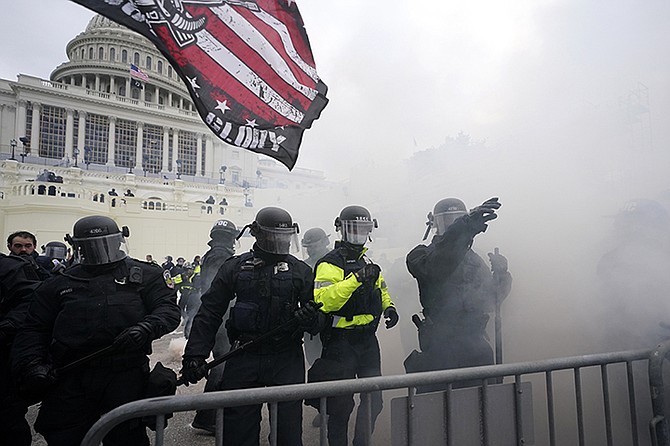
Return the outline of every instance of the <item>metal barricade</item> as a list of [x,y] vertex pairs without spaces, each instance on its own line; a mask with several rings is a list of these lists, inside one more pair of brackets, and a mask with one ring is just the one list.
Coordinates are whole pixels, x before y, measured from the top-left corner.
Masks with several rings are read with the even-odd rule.
[[[105,414],[87,433],[82,446],[99,445],[106,434],[116,425],[130,419],[156,415],[155,446],[163,446],[165,439],[165,414],[215,408],[217,415],[216,445],[222,445],[223,407],[269,403],[270,417],[270,445],[276,445],[277,402],[319,398],[322,410],[326,412],[327,396],[361,394],[362,401],[373,391],[398,394],[402,390],[405,396],[391,404],[391,418],[395,435],[392,445],[429,445],[420,430],[425,418],[419,414],[421,395],[416,394],[417,387],[449,383],[448,390],[438,395],[445,400],[442,413],[437,414],[443,428],[441,445],[462,446],[455,428],[457,407],[456,391],[451,384],[463,381],[481,380],[482,386],[469,391],[478,413],[478,417],[471,417],[477,434],[467,444],[490,446],[511,444],[556,446],[597,444],[636,446],[649,444],[669,446],[668,428],[664,413],[662,362],[670,348],[670,343],[666,343],[653,350],[639,350],[569,357],[518,363],[358,379],[227,391],[146,399],[128,403]],[[500,417],[493,410],[501,410],[497,392],[505,395],[508,407],[501,409],[510,416],[512,427],[500,427]],[[320,424],[319,443],[327,446],[327,423]],[[367,445],[373,445],[370,425],[362,427],[367,434]],[[498,386],[508,389],[500,392],[494,389]],[[506,432],[501,438],[499,431]]]

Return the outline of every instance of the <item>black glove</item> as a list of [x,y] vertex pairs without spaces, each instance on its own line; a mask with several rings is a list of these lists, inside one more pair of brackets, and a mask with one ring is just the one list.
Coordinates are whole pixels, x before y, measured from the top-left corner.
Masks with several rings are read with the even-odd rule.
[[139,322],[139,323],[126,329],[115,338],[113,344],[114,345],[122,349],[137,349],[139,350],[145,347],[150,340],[150,335],[152,332],[152,326],[147,322]]
[[498,274],[506,273],[508,270],[508,263],[507,258],[500,254],[499,253],[499,249],[495,248],[493,253],[488,253],[489,258],[491,266],[491,272]]
[[313,301],[307,301],[293,314],[298,320],[298,324],[303,327],[310,327],[317,319],[319,315],[320,310],[318,309],[324,304],[320,303],[318,304]]
[[487,228],[487,222],[498,217],[494,212],[502,206],[497,197],[495,197],[485,201],[485,203],[470,210],[467,216],[467,221],[470,226],[476,233],[485,232]]
[[391,306],[385,309],[383,314],[386,320],[385,323],[386,328],[389,329],[393,327],[397,324],[399,320],[399,316],[396,309]]
[[361,283],[367,282],[374,284],[377,280],[381,271],[381,269],[378,265],[370,263],[365,265],[364,267],[353,273],[357,280]]
[[184,357],[182,361],[182,368],[180,372],[181,377],[184,381],[184,385],[195,384],[208,375],[208,370],[205,368],[206,364],[205,358],[199,357]]
[[46,393],[53,387],[57,380],[56,376],[50,364],[39,362],[34,362],[27,366],[19,379],[19,392],[24,399],[31,404],[41,401]]

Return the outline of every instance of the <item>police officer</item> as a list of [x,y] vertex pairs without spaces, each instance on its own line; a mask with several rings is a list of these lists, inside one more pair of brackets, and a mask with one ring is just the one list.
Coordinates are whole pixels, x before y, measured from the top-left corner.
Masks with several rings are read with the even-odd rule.
[[10,349],[16,333],[23,323],[30,303],[30,297],[34,289],[39,283],[39,279],[30,263],[24,259],[17,256],[7,256],[0,253],[0,421],[0,446],[29,446],[31,442],[31,429],[25,419],[27,405],[21,399],[17,393],[17,387],[11,376],[10,365]]
[[193,319],[199,308],[201,291],[200,286],[200,276],[195,273],[195,269],[191,263],[184,263],[182,272],[173,279],[175,285],[179,290],[179,297],[178,304],[180,308],[183,322],[184,322],[184,337],[188,339]]
[[[317,333],[324,318],[312,300],[313,276],[308,265],[289,254],[291,239],[296,236],[298,228],[287,211],[276,207],[265,207],[258,212],[254,222],[243,229],[250,228],[250,233],[256,240],[251,251],[228,259],[220,269],[209,289],[202,297],[201,307],[194,321],[183,359],[182,377],[188,382],[195,383],[204,376],[203,366],[213,347],[216,333],[231,301],[236,300],[227,323],[229,338],[235,343],[244,343],[275,329],[280,331],[277,335],[230,358],[225,365],[222,382],[222,390],[303,383],[305,374],[302,341],[303,331]],[[225,407],[224,412],[223,442],[228,445],[245,446],[259,445],[261,410],[260,404],[241,407]],[[285,446],[302,445],[302,401],[289,401],[278,404],[277,444]],[[283,332],[277,327],[287,327]]]
[[306,251],[307,257],[304,261],[311,267],[314,268],[318,260],[330,251],[330,243],[329,236],[322,228],[316,227],[307,230],[305,233],[301,242],[302,246]]
[[[355,206],[346,206],[335,220],[335,229],[342,234],[342,240],[335,243],[335,248],[317,262],[315,271],[314,300],[323,305],[321,310],[331,316],[330,328],[322,337],[324,343],[321,363],[328,363],[326,372],[336,374],[328,376],[321,375],[317,360],[310,373],[310,380],[321,380],[339,378],[371,377],[381,375],[381,358],[376,332],[381,315],[386,318],[386,329],[391,328],[397,324],[399,317],[389,294],[379,266],[373,263],[365,254],[369,235],[377,224],[365,207]],[[354,406],[353,395],[328,399],[328,437],[330,446],[344,446],[348,444],[347,439],[348,422]],[[366,443],[364,415],[369,411],[359,406],[353,444],[357,446]],[[370,427],[372,432],[377,417],[382,409],[382,397],[380,392],[372,392],[366,401],[371,401],[370,414]]]
[[[44,281],[35,292],[24,326],[16,337],[12,352],[12,366],[20,388],[35,399],[44,396],[35,427],[36,431],[42,434],[50,446],[68,446],[79,444],[88,430],[101,415],[118,406],[144,397],[147,382],[152,341],[175,329],[179,322],[179,312],[174,291],[164,282],[161,267],[127,257],[124,240],[130,234],[126,226],[121,231],[112,218],[104,216],[87,216],[74,223],[73,234],[65,236],[80,263]],[[137,420],[129,420],[112,429],[105,439],[105,445],[145,446],[149,444],[145,427]],[[97,352],[98,356],[68,371],[59,373],[57,369]]]
[[[235,254],[236,237],[240,233],[233,221],[222,219],[215,222],[210,231],[210,240],[208,244],[211,248],[203,255],[200,275],[203,293],[208,289],[224,261],[231,257]],[[216,414],[214,410],[198,410],[192,423],[192,427],[215,433],[215,418]],[[221,323],[216,335],[216,339],[212,351],[214,357],[219,357],[229,351],[230,345],[225,327],[225,323]],[[211,369],[207,377],[204,392],[220,391],[221,380],[224,363]]]
[[48,242],[43,248],[44,253],[36,259],[37,264],[52,274],[56,273],[66,268],[67,247],[64,243],[57,241]]
[[[489,254],[490,268],[482,258],[471,249],[475,236],[486,231],[489,222],[497,217],[496,211],[502,206],[497,198],[492,198],[468,212],[463,202],[455,198],[447,198],[438,202],[429,216],[428,227],[424,239],[433,227],[436,233],[429,245],[418,245],[405,257],[408,271],[418,281],[419,295],[425,320],[416,315],[412,317],[419,330],[419,343],[422,353],[415,351],[404,361],[407,372],[448,369],[493,364],[493,351],[487,340],[486,328],[490,314],[498,301],[502,301],[510,292],[512,279],[507,269],[507,259],[497,252]],[[438,385],[424,388],[419,391],[441,390],[447,387]],[[474,383],[461,383],[457,386],[466,386]]]
[[[314,270],[316,262],[330,251],[330,245],[329,236],[322,228],[316,227],[307,230],[302,239],[301,244],[306,253],[307,257],[304,261]],[[322,345],[319,337],[314,336],[310,336],[305,338],[305,352],[307,363],[310,366],[321,354]]]

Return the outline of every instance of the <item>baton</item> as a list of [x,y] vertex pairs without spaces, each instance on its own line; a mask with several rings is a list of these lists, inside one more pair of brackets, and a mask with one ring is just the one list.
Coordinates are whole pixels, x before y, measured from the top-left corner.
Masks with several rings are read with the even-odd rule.
[[[204,376],[206,372],[219,365],[236,355],[247,349],[268,339],[288,329],[299,321],[299,317],[295,316],[285,323],[255,338],[245,342],[221,356],[209,362],[198,368]],[[184,385],[186,382],[182,376],[177,381],[177,386]],[[323,303],[317,303],[317,308],[323,307]]]

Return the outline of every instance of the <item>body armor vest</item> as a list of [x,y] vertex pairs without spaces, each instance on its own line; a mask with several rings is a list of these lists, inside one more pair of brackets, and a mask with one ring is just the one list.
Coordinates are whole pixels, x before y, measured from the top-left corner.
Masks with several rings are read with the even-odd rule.
[[297,309],[297,297],[293,284],[293,260],[289,257],[273,264],[268,264],[263,260],[254,256],[252,252],[241,255],[240,265],[235,284],[236,301],[230,312],[230,317],[226,325],[231,339],[235,340],[245,335],[254,336],[262,334],[289,321]]

